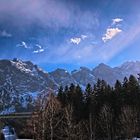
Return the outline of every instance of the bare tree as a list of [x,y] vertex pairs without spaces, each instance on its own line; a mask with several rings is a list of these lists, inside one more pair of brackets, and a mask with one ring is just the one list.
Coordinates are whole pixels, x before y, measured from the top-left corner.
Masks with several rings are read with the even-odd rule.
[[107,139],[110,140],[112,140],[114,135],[113,124],[113,117],[111,109],[108,105],[104,105],[102,108],[99,119],[101,120],[99,120],[100,126],[102,129],[105,135],[106,134],[107,135]]
[[[44,140],[48,139],[51,140],[55,139],[57,131],[56,133],[56,131],[58,126],[62,120],[62,118],[59,114],[61,110],[61,107],[59,102],[56,97],[52,94],[51,93],[49,94],[45,94],[39,97],[36,108],[37,108],[36,115],[33,115],[33,120],[32,118],[33,124],[32,122],[34,129],[34,134],[36,135],[36,139],[40,140]],[[34,117],[35,116],[37,117]]]
[[33,131],[34,139],[39,140],[44,140],[45,138],[45,130],[44,126],[45,128],[45,124],[44,120],[45,120],[44,116],[44,112],[46,107],[47,101],[47,94],[43,93],[41,94],[40,94],[36,102],[36,109],[32,116],[31,122],[33,126],[31,127],[33,127]]
[[69,105],[64,108],[64,112],[65,116],[64,115],[65,119],[65,127],[63,131],[64,132],[66,133],[66,140],[87,140],[87,138],[84,132],[85,132],[86,128],[86,123],[84,121],[80,121],[76,122],[73,117],[73,109],[72,105],[69,104]]
[[122,132],[120,132],[129,138],[132,138],[133,136],[138,130],[137,123],[138,125],[137,111],[135,107],[126,106],[124,107],[123,107],[121,112],[122,112],[120,116],[120,123],[122,130],[121,128]]

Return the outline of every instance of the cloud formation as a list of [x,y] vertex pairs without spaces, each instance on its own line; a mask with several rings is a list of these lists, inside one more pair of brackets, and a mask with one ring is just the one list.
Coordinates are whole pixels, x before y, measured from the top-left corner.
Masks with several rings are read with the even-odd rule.
[[101,61],[105,61],[106,62],[113,58],[115,56],[120,52],[124,50],[124,49],[128,47],[133,47],[130,44],[134,42],[136,39],[137,41],[140,35],[140,31],[139,24],[140,26],[140,21],[138,22],[133,25],[131,25],[131,27],[126,31],[128,32],[122,32],[122,34],[121,35],[116,37],[115,39],[110,41],[111,42],[107,42],[107,44],[104,44],[105,47],[100,48],[99,52],[100,58]]
[[44,52],[44,49],[40,49],[38,50],[34,50],[33,53],[39,53]]
[[[13,24],[22,25],[30,25],[37,22],[44,26],[53,24],[63,24],[61,25],[67,24],[70,14],[66,7],[62,4],[64,3],[60,3],[54,0],[40,0],[42,1],[36,0],[23,0],[25,1],[14,0],[14,2],[12,1],[1,1],[0,4],[0,19],[5,19],[6,21],[9,15],[12,17],[11,21],[15,23]],[[56,22],[57,20],[57,23]]]
[[[120,29],[117,27],[117,23],[121,22],[122,21],[124,20],[120,18],[114,18],[113,20],[112,18],[112,22],[111,26],[108,27],[105,34],[103,35],[102,40],[104,43],[108,41],[109,40],[110,40],[115,37],[115,36],[121,32],[122,32],[122,29]],[[113,26],[114,24],[115,26],[116,27]]]
[[106,31],[106,32],[102,38],[103,41],[105,42],[112,39],[114,37],[121,32],[122,32],[122,30],[118,28],[108,28]]
[[0,32],[0,36],[2,37],[6,37],[7,38],[12,37],[12,34],[9,33],[5,30],[1,31]]
[[75,38],[71,38],[70,41],[71,43],[76,44],[78,45],[81,41],[81,38],[77,38],[79,37]]
[[[124,39],[127,40],[127,39],[131,40],[130,36],[126,34],[127,38],[123,36],[123,40],[120,39],[125,32],[126,27],[120,29],[120,23],[124,20],[118,17],[111,20],[110,25],[106,28],[106,21],[110,20],[109,17],[114,17],[115,13],[111,13],[112,10],[110,10],[110,16],[107,16],[108,12],[102,17],[102,12],[103,7],[100,7],[98,11],[92,7],[92,11],[89,7],[92,5],[90,2],[88,6],[83,5],[83,3],[81,0],[81,6],[77,1],[69,0],[71,1],[63,0],[17,0],[11,1],[4,0],[0,2],[0,26],[2,22],[8,24],[10,24],[10,28],[16,31],[13,25],[22,27],[23,33],[17,31],[17,35],[14,31],[12,35],[17,36],[22,42],[17,45],[21,49],[17,49],[17,51],[22,52],[22,51],[27,52],[26,56],[23,52],[20,56],[27,57],[27,54],[29,54],[28,58],[36,61],[45,62],[50,62],[54,63],[58,62],[63,63],[75,62],[77,61],[82,63],[90,61],[93,63],[96,59],[108,60],[112,57],[116,55],[116,53],[122,49],[125,44],[127,47],[127,41],[124,45]],[[2,33],[8,36],[9,28],[5,28],[5,26],[2,26],[6,33]],[[104,33],[100,36],[103,28],[105,28]],[[30,37],[34,37],[35,39],[30,40]],[[34,24],[36,28],[37,27],[34,33]],[[98,17],[103,20],[98,21]],[[101,43],[101,36],[103,41]],[[80,47],[74,47],[78,45]],[[45,47],[47,43],[47,48]],[[84,6],[84,8],[80,7]],[[27,34],[25,33],[27,30]],[[98,22],[101,21],[101,23]],[[128,32],[133,33],[134,32]],[[85,59],[90,58],[91,59]]]
[[[47,58],[44,60],[46,64],[46,61],[53,63],[78,63],[81,65],[92,63],[90,64],[102,62],[106,63],[108,62],[113,58],[120,52],[124,50],[124,49],[128,47],[132,47],[133,46],[129,45],[139,38],[140,34],[140,27],[139,29],[140,22],[137,23],[128,28],[127,32],[123,31],[120,35],[117,36],[113,39],[103,44],[103,47],[100,47],[99,44],[93,45],[83,45],[81,50],[81,47],[72,47],[63,45],[55,50],[53,50],[52,55],[49,57],[46,55]],[[115,32],[116,32],[116,30],[112,30]],[[116,29],[119,30],[121,29]],[[53,57],[55,56],[56,58]],[[86,59],[89,58],[91,59]],[[42,59],[41,60],[42,62]]]
[[114,25],[118,23],[123,21],[123,19],[119,18],[116,18],[112,19],[112,25]]
[[16,46],[18,47],[22,47],[26,49],[30,48],[31,47],[27,46],[26,42],[22,41],[21,44],[17,44]]
[[45,51],[42,47],[42,46],[38,44],[37,44],[34,46],[38,48],[32,52],[35,53],[37,53],[35,54],[40,53]]
[[82,29],[97,27],[94,25],[98,25],[98,20],[97,15],[92,12],[84,11],[79,10],[79,5],[74,4],[70,2],[67,2],[67,3],[62,0],[58,1],[59,0],[14,0],[14,2],[11,0],[10,1],[4,0],[5,1],[0,1],[0,23],[3,22],[9,23],[9,21],[11,25],[18,26],[30,26],[34,24],[40,25],[42,27],[54,27],[57,29],[61,27],[71,27],[75,26]]
[[87,38],[87,35],[81,35],[81,37],[83,40]]
[[77,45],[80,44],[81,41],[86,39],[87,37],[87,35],[82,35],[79,37],[75,37],[70,39],[70,43],[77,44]]
[[40,53],[45,51],[45,50],[41,45],[37,44],[33,45],[35,44],[30,45],[32,44],[27,45],[27,43],[23,41],[21,43],[16,45],[18,47],[20,47],[26,49],[35,54]]

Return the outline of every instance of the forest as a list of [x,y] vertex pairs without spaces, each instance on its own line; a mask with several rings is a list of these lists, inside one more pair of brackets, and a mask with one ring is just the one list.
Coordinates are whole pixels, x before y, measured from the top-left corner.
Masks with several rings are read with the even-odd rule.
[[[0,120],[0,128],[7,123],[14,127],[16,131],[19,138],[32,138],[36,140],[120,140],[131,139],[134,137],[140,137],[140,89],[139,78],[135,78],[132,74],[129,78],[125,77],[122,83],[118,79],[113,87],[109,86],[106,81],[98,79],[97,83],[93,85],[87,84],[86,89],[81,89],[80,85],[76,85],[72,84],[64,87],[61,85],[57,92],[51,91],[49,93],[43,92],[38,96],[36,101],[32,105],[32,99],[28,100],[27,109],[28,110],[33,112],[31,118],[25,119],[20,119],[12,120],[14,119],[6,120]],[[16,105],[20,107],[18,103],[16,101]],[[27,111],[25,110],[22,108],[23,111]],[[21,108],[18,109],[21,111]]]
[[72,84],[63,88],[62,85],[59,89],[57,94],[51,93],[49,95],[44,93],[38,97],[36,104],[35,111],[31,119],[28,123],[27,127],[34,139],[39,140],[118,140],[131,139],[140,135],[140,87],[139,80],[132,75],[128,78],[124,78],[123,83],[117,80],[114,87],[109,86],[104,80],[98,80],[96,84],[92,86],[92,85],[88,84],[85,90],[82,90],[80,86]]

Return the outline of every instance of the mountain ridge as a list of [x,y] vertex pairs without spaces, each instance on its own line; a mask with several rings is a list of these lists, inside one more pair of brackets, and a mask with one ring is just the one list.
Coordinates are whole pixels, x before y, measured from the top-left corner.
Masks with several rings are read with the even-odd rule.
[[102,79],[106,81],[109,84],[113,86],[114,85],[116,80],[118,80],[122,81],[125,76],[127,77],[131,75],[132,73],[135,77],[139,72],[140,74],[140,61],[136,61],[126,62],[119,66],[113,68],[103,63],[100,64],[92,69],[90,69],[86,67],[80,67],[80,69],[69,72],[67,70],[59,68],[50,72],[43,71],[41,68],[34,64],[30,61],[24,61],[17,59],[10,60],[6,59],[2,59],[4,60],[0,60],[0,84],[2,87],[5,83],[10,82],[19,93],[35,92],[39,92],[43,90],[55,89],[53,90],[55,90],[62,86],[70,85],[71,83],[78,84],[84,87],[89,83],[93,85],[97,82],[97,79]]

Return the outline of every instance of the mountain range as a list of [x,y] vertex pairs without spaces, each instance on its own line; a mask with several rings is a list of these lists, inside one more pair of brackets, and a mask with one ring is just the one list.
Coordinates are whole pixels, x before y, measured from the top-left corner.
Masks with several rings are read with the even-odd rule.
[[100,64],[96,67],[92,69],[92,70],[86,67],[82,67],[81,66],[79,70],[74,70],[71,72],[66,71],[65,69],[61,69],[59,68],[49,73],[44,71],[36,65],[29,61],[24,61],[14,58],[16,59],[10,60],[0,60],[0,87],[2,87],[8,84],[13,87],[14,87],[15,91],[21,94],[24,93],[29,93],[40,92],[44,90],[46,90],[46,91],[50,89],[56,90],[57,89],[62,85],[63,86],[70,85],[71,83],[75,84],[79,84],[79,85],[84,88],[89,82],[92,86],[93,85],[97,82],[98,79],[102,79],[106,81],[109,84],[113,86],[115,82],[117,79],[121,81],[123,80],[125,76],[128,77],[132,74],[136,77],[139,72],[140,74],[140,61],[130,61],[126,62],[119,66],[113,68],[107,65],[102,63]]

